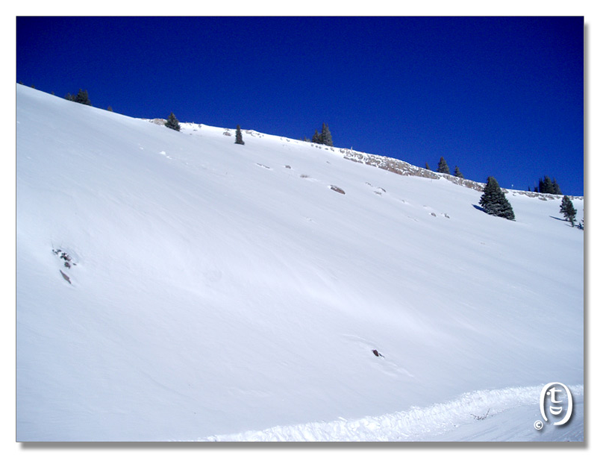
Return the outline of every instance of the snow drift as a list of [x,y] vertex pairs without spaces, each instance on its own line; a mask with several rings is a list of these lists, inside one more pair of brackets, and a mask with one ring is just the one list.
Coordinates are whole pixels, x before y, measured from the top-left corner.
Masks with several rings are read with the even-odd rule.
[[437,404],[423,408],[414,407],[407,411],[397,412],[376,417],[365,417],[355,420],[338,419],[331,422],[322,422],[299,425],[279,426],[262,431],[247,431],[240,434],[206,437],[207,441],[241,442],[246,441],[256,442],[261,441],[319,441],[323,442],[364,441],[464,441],[466,437],[474,441],[583,441],[583,386],[577,386],[570,389],[575,397],[575,413],[572,417],[568,428],[549,427],[538,430],[532,426],[540,417],[532,400],[539,396],[542,386],[513,388],[498,390],[486,390],[463,394],[458,398],[443,404]]
[[[139,441],[194,440],[226,436],[244,440],[246,432],[293,425],[377,417],[447,403],[469,392],[537,387],[556,380],[571,386],[583,386],[583,232],[562,220],[559,199],[508,192],[516,217],[514,222],[492,217],[477,209],[480,191],[441,179],[401,175],[346,159],[342,150],[244,130],[245,145],[235,145],[234,130],[184,122],[180,133],[150,122],[78,104],[17,85],[17,440],[22,441]],[[431,440],[425,433],[403,436],[400,430],[388,439]],[[579,218],[583,212],[583,199],[574,199]],[[451,440],[472,440],[471,432]]]

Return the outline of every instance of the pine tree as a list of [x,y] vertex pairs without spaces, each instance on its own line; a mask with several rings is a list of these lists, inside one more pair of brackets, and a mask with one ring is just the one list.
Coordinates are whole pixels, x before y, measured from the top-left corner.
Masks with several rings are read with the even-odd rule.
[[180,131],[180,126],[178,121],[173,112],[171,112],[166,123],[165,124],[166,127],[177,131]]
[[321,135],[318,131],[318,129],[316,129],[311,141],[313,143],[321,144],[322,142]]
[[431,170],[429,165],[426,161],[425,165],[425,169],[427,170]]
[[311,141],[312,143],[321,144],[328,146],[333,146],[332,136],[328,127],[327,124],[323,123],[322,130],[321,134],[317,129],[314,134]]
[[562,193],[560,188],[555,178],[552,179],[552,184],[554,189],[554,193],[558,195],[561,195]]
[[89,97],[87,90],[84,90],[80,89],[78,93],[75,97],[74,100],[75,102],[90,106],[92,105],[90,100]]
[[540,178],[539,181],[538,191],[541,193],[554,194],[558,195],[562,195],[561,189],[554,177],[552,180],[547,176],[544,176],[544,179]]
[[555,190],[553,184],[551,180],[548,176],[545,176],[543,181],[544,185],[545,193],[554,194],[555,194]]
[[323,123],[321,135],[321,143],[327,146],[333,146],[333,143],[331,134],[327,124]]
[[564,215],[565,219],[569,221],[573,227],[574,226],[575,218],[577,212],[568,196],[564,195],[562,200],[560,208],[560,213]]
[[244,145],[245,143],[242,138],[242,135],[239,124],[238,126],[237,124],[236,133],[236,137],[235,144],[237,144]]
[[460,171],[458,167],[459,166],[455,166],[454,175],[455,177],[464,178],[463,174]]
[[496,179],[491,176],[488,179],[479,203],[487,213],[492,215],[497,216],[511,220],[515,219],[514,213],[512,207],[506,198]]
[[438,164],[437,172],[439,173],[450,174],[450,170],[448,165],[445,160],[443,156],[442,156]]
[[562,192],[558,183],[555,178],[550,179],[549,175],[544,175],[544,178],[540,178],[538,182],[538,187],[536,188],[536,192],[540,192],[546,194],[555,194],[562,195]]

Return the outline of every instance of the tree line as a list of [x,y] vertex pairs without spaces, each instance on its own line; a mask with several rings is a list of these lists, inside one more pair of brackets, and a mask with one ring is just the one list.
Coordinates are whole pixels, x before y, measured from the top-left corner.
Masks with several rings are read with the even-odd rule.
[[[443,156],[439,160],[436,172],[450,175],[450,169],[446,161]],[[454,176],[458,177],[459,178],[464,178],[464,177],[460,170],[458,166],[455,166],[454,171]],[[425,166],[426,170],[431,170],[431,169],[428,163],[426,161]]]
[[[539,179],[538,186],[534,187],[534,192],[539,193],[544,193],[558,195],[562,195],[561,189],[556,179],[545,175],[544,177]],[[443,155],[439,160],[436,172],[451,175],[450,169]],[[464,178],[464,176],[461,172],[458,166],[455,166],[453,176],[460,178]],[[427,162],[425,164],[425,169],[432,170]],[[528,191],[531,191],[531,187],[528,187]]]
[[545,193],[549,194],[562,195],[560,187],[555,178],[551,180],[547,175],[539,179],[537,187],[534,187],[534,192]]

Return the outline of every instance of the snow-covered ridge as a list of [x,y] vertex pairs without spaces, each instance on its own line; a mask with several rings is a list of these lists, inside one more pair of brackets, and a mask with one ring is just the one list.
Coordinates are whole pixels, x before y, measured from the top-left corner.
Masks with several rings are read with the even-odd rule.
[[[369,153],[361,152],[342,147],[333,147],[282,137],[262,133],[248,129],[242,129],[243,134],[258,138],[263,138],[267,135],[272,138],[278,138],[282,141],[296,143],[308,143],[311,147],[328,151],[332,151],[342,155],[346,159],[355,162],[378,168],[397,174],[407,176],[414,176],[438,180],[445,179],[457,185],[473,189],[482,192],[486,184],[468,179],[440,173],[420,167],[398,159]],[[203,127],[221,130],[224,136],[231,136],[235,134],[235,129],[212,127],[191,122],[179,122],[183,132],[196,132]],[[503,188],[504,192],[514,195],[522,195],[543,200],[549,200],[562,199],[562,195],[557,195]],[[166,119],[153,119],[148,121],[162,126],[166,123]],[[582,196],[568,196],[572,199],[584,200]]]
[[[200,440],[207,441],[232,442],[278,442],[327,441],[331,442],[360,441],[376,442],[381,441],[444,441],[449,439],[444,434],[450,432],[463,440],[478,439],[469,436],[478,422],[489,421],[494,417],[505,413],[500,423],[493,426],[494,432],[499,438],[504,436],[503,440],[523,440],[527,437],[534,440],[549,440],[533,427],[532,421],[511,425],[519,417],[512,412],[517,408],[527,407],[519,410],[519,416],[523,413],[532,418],[539,418],[539,397],[542,386],[533,387],[516,387],[497,390],[481,390],[464,394],[452,401],[424,408],[414,407],[407,411],[397,412],[375,417],[366,417],[355,420],[341,419],[329,422],[315,422],[299,425],[279,426],[260,431],[247,431],[243,433],[208,437]],[[570,425],[570,429],[561,440],[582,441],[583,412],[579,411],[577,417],[572,419],[578,426]],[[570,387],[577,410],[582,407],[584,390],[582,385]],[[515,426],[522,437],[515,438],[512,434]]]
[[[17,89],[17,212],[16,216],[17,380],[17,440],[22,441],[188,441],[293,425],[342,423],[344,441],[356,420],[398,415],[404,421],[414,405],[428,411],[467,394],[507,387],[531,387],[556,380],[573,388],[583,383],[584,232],[564,221],[559,212],[560,201],[509,195],[517,221],[491,217],[477,208],[481,192],[448,182],[398,174],[348,160],[340,149],[244,130],[245,145],[235,145],[235,130],[184,122],[181,133],[150,122],[75,103],[18,84]],[[490,427],[510,409],[456,429],[471,432],[450,440],[515,440],[520,432],[501,428],[507,435],[498,438]],[[485,415],[483,406],[463,414]],[[576,200],[578,216],[583,213],[584,200]],[[518,414],[537,415],[530,405]],[[576,421],[568,430],[584,431]],[[526,432],[536,418],[527,418]]]

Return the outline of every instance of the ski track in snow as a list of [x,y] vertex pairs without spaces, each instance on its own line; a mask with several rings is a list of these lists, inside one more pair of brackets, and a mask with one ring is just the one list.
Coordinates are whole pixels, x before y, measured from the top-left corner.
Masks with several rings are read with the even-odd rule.
[[[567,441],[583,441],[583,414],[579,409],[567,425],[557,427],[547,424],[545,430],[537,431],[533,426],[534,421],[541,418],[538,405],[541,386],[508,388],[497,390],[484,390],[467,393],[452,401],[424,408],[414,407],[409,410],[380,416],[349,420],[342,418],[329,422],[313,422],[299,425],[277,426],[260,431],[248,431],[237,434],[211,436],[200,440],[220,442],[298,442],[311,441],[326,442],[363,441],[367,442],[390,441],[489,441],[494,434],[498,436],[493,440],[516,441],[546,441],[552,435],[552,440]],[[583,385],[570,387],[577,410],[583,406]]]

